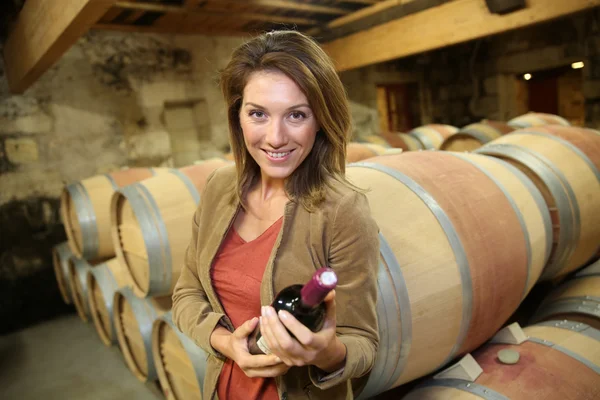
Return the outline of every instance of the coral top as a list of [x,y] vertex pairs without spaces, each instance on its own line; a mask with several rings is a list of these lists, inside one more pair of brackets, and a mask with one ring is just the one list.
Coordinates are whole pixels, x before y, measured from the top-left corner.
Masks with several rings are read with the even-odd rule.
[[[213,264],[211,271],[212,282],[217,295],[227,315],[236,329],[245,322],[260,315],[260,286],[266,266],[282,224],[284,218],[280,218],[256,239],[247,242],[239,236],[233,227],[229,231],[218,252]],[[237,364],[228,359],[225,363],[220,375],[217,389],[219,400],[278,400],[279,398],[274,378],[248,378]]]

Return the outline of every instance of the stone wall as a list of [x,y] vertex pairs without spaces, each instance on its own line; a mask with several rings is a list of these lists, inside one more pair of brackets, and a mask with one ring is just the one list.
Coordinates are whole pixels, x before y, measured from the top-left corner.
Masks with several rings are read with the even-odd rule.
[[[228,150],[227,125],[224,103],[216,83],[217,71],[223,67],[234,47],[241,43],[241,38],[128,34],[92,31],[80,40],[23,95],[10,95],[0,63],[0,322],[0,333],[70,309],[62,306],[51,267],[50,249],[65,239],[64,230],[58,215],[58,197],[65,184],[128,166],[175,166],[171,143],[182,135],[190,136],[190,129],[200,131],[195,159],[208,158]],[[179,130],[165,118],[165,110],[190,110],[188,131]],[[180,126],[182,118],[174,118]]]
[[[578,61],[585,61],[583,89],[586,111],[586,126],[600,128],[600,10],[595,9],[558,20],[409,57],[390,63],[366,67],[342,73],[342,79],[347,88],[351,101],[368,108],[375,116],[370,127],[363,128],[372,131],[378,131],[377,105],[375,98],[376,84],[396,83],[399,76],[419,84],[422,107],[421,123],[445,123],[461,127],[484,118],[506,120],[517,116],[521,110],[516,101],[515,77],[528,72],[559,67]],[[377,70],[377,79],[371,78]]]

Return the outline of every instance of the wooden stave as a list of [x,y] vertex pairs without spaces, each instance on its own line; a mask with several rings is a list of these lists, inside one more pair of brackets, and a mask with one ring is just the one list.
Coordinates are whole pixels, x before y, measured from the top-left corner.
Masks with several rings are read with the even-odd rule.
[[[579,384],[576,388],[581,388],[585,383],[597,381],[600,373],[600,331],[585,325],[562,321],[547,321],[549,322],[528,327],[523,330],[529,338],[521,345],[498,344],[487,344],[472,354],[484,371],[473,381],[454,378],[446,379],[430,379],[420,384],[402,399],[409,400],[439,400],[443,399],[462,400],[484,399],[489,400],[504,400],[522,398],[542,398],[550,400],[577,399],[592,400],[595,392],[593,386],[582,389],[575,397],[565,397],[562,384],[571,381],[559,378],[563,375],[554,370],[542,373],[535,363],[523,365],[531,362],[530,353],[539,355],[533,361],[543,359],[547,363],[541,367],[553,368],[548,360],[550,356],[561,361],[553,366],[568,370],[572,368],[582,375],[574,374]],[[506,348],[521,352],[521,358],[516,365],[504,365],[496,361],[494,356],[498,350]],[[582,346],[577,340],[595,346],[595,355],[588,357],[580,351]],[[527,379],[527,374],[533,375],[529,381],[536,382],[542,377],[546,378],[546,384],[530,385],[520,384],[519,380]],[[532,393],[536,390],[548,389],[545,394]],[[518,387],[511,386],[516,382]]]
[[[200,192],[209,174],[219,167],[231,164],[227,160],[215,159],[208,162],[169,171],[169,173],[127,186],[115,192],[111,200],[111,230],[116,256],[127,268],[134,293],[139,297],[153,297],[171,294],[179,276],[185,258],[185,247],[191,238],[191,231],[181,229],[181,225],[187,226],[200,202]],[[143,265],[147,273],[141,275],[136,269],[140,266],[132,266],[123,247],[121,228],[120,211],[125,201],[130,203],[138,227],[143,239],[147,264]],[[159,204],[157,195],[163,194],[161,187],[165,182],[175,186],[176,191],[169,191],[169,199],[176,197],[179,201],[177,218],[168,218],[169,224],[165,223],[164,212],[169,211],[167,202]],[[199,181],[196,170],[204,170],[208,172],[201,175]],[[172,243],[186,243],[185,246],[174,246]],[[180,211],[185,208],[189,214]],[[148,275],[148,282],[142,277]],[[181,236],[181,240],[172,239]]]
[[536,126],[551,125],[555,125],[572,126],[567,120],[562,117],[558,115],[550,114],[546,113],[528,112],[528,113],[515,117],[508,121],[507,124],[514,127],[518,129],[531,127]]
[[[380,376],[381,372],[386,370],[377,366],[377,364],[386,363],[390,364],[389,361],[381,361],[376,362],[376,366],[374,368],[368,383],[366,387],[361,395],[361,398],[365,398],[362,396],[370,396],[381,392],[381,389],[384,388],[383,390],[387,390],[393,387],[394,383],[389,384],[390,380],[394,380],[394,378],[386,377],[385,378]],[[397,351],[392,351],[389,353],[395,353],[388,356],[402,359],[402,355],[398,356],[397,353],[406,353],[407,348],[419,348],[419,346],[423,346],[423,343],[417,343],[420,337],[423,332],[419,333],[416,331],[420,328],[416,325],[404,330],[413,331],[411,338],[416,338],[416,342],[408,343],[406,347]],[[441,359],[436,362],[441,365],[449,360],[448,359],[456,355],[461,348],[456,348],[458,343],[454,343],[454,348],[450,350],[450,354],[445,359]],[[357,166],[358,167],[363,166],[366,164],[372,164],[370,163],[357,163],[357,164],[349,166],[348,171],[349,176],[352,177],[353,175],[353,167]],[[383,322],[380,328],[380,333],[383,332],[381,328],[387,326],[388,320],[387,315],[382,318],[380,316],[379,320]],[[453,331],[448,333],[449,336],[455,337],[455,335],[460,336],[460,333],[456,333],[457,328],[451,328],[446,331]],[[382,279],[382,269],[380,266],[379,273],[380,277],[378,280],[378,284],[385,283],[386,279]],[[411,354],[408,355],[409,361],[406,360],[406,356],[405,354],[403,362],[409,364],[413,363],[410,360]],[[400,380],[396,380],[395,384],[406,382],[412,380],[407,378],[403,382],[401,377]],[[385,350],[384,347],[385,340],[382,340],[379,348]],[[406,338],[402,335],[397,335],[396,338],[399,336],[401,338],[400,342],[404,342]],[[371,181],[372,177],[369,176],[362,178],[366,181]],[[408,325],[415,325],[412,321],[409,323],[404,321],[401,325],[403,324]],[[432,366],[428,366],[429,371],[421,371],[421,376],[426,372],[430,372]],[[384,307],[378,303],[378,314],[381,313],[380,309]],[[439,349],[438,351],[445,354],[447,348]],[[350,179],[359,186],[361,186],[360,182],[356,181],[356,179]],[[382,229],[382,235],[388,236],[388,233],[386,233],[385,229]],[[522,291],[525,286],[525,280],[523,277],[523,284],[521,290]],[[387,182],[385,187],[390,188],[390,182]],[[520,295],[519,298],[515,299],[515,304],[519,303]],[[404,329],[404,326],[400,327],[397,327],[396,330]],[[458,278],[451,278],[447,277],[443,280],[454,279]],[[458,305],[452,306],[456,308],[462,308]],[[461,296],[466,299],[468,297],[464,294]],[[490,329],[490,334],[494,332],[494,329]],[[411,376],[412,379],[419,377],[417,376]],[[390,365],[387,365],[386,369],[390,369]],[[375,208],[372,201],[372,210]],[[460,326],[465,326],[464,321]],[[463,310],[463,316],[467,312]],[[377,380],[377,384],[372,383]],[[467,287],[465,285],[462,290],[463,290]],[[405,303],[402,307],[406,308]],[[383,156],[377,159],[383,159]],[[386,381],[387,379],[387,384],[382,382]],[[432,330],[436,330],[436,328],[432,328]],[[439,367],[439,365],[435,365],[435,367]],[[391,300],[392,304],[395,301]],[[420,154],[419,152],[414,154]],[[402,156],[406,158],[406,155]],[[524,260],[522,264],[525,264]],[[404,270],[403,273],[407,273]],[[391,279],[387,279],[388,282]],[[380,295],[379,298],[383,298]],[[469,303],[466,300],[465,303]],[[461,342],[458,339],[457,342]],[[378,354],[378,358],[381,356]],[[385,354],[386,358],[388,354]],[[401,374],[405,374],[402,371]],[[397,299],[395,302],[398,303]],[[414,309],[417,310],[418,307]],[[393,362],[391,364],[393,367]],[[521,295],[521,292],[518,294]],[[410,309],[410,305],[408,308]],[[500,322],[500,324],[504,321]],[[414,350],[412,353],[414,354]]]
[[162,387],[168,391],[167,398],[178,400],[184,399],[174,395],[180,390],[174,390],[173,385],[165,369],[161,349],[162,329],[169,329],[175,332],[186,355],[193,369],[198,387],[197,398],[202,399],[203,384],[206,371],[206,362],[207,356],[205,352],[175,326],[172,320],[172,313],[168,312],[160,317],[153,323],[152,332],[152,353],[157,372],[158,378]]
[[69,271],[69,258],[73,255],[67,242],[63,242],[53,247],[52,253],[54,273],[61,296],[63,300],[66,304],[72,304],[72,293],[68,279]]
[[566,141],[577,148],[583,153],[585,158],[589,159],[594,166],[596,170],[600,170],[600,131],[583,127],[556,125],[545,125],[522,129],[520,130],[523,131],[554,136]]
[[[126,363],[129,369],[136,378],[142,382],[148,382],[158,379],[153,357],[152,354],[152,344],[151,339],[152,325],[156,319],[170,310],[170,305],[168,308],[162,305],[170,303],[170,297],[152,298],[141,299],[136,296],[130,287],[125,287],[116,291],[113,298],[114,316],[113,323],[115,327],[117,335],[117,339]],[[135,356],[128,336],[125,331],[122,315],[124,303],[127,303],[132,310],[135,321],[131,321],[136,325],[137,330],[136,335],[139,334],[143,343],[135,343],[134,346],[139,346],[143,347],[145,358],[144,362],[140,362]]]
[[[600,175],[585,154],[568,142],[557,137],[522,129],[496,140],[477,150],[477,153],[503,157],[507,157],[509,161],[521,163],[541,179],[553,197],[558,209],[560,226],[556,249],[542,278],[546,280],[560,277],[588,263],[600,249],[600,241],[594,239],[598,233],[594,219],[600,226],[600,219],[590,210],[591,202],[583,200],[587,191],[593,190],[598,191],[598,195],[591,198],[600,197]],[[562,158],[550,152],[559,148],[563,159],[557,163],[552,160]],[[577,174],[575,174],[572,165],[578,163]]]
[[77,257],[92,261],[115,256],[109,228],[101,229],[98,225],[98,219],[109,221],[106,204],[110,204],[110,198],[115,190],[133,180],[136,181],[145,179],[156,174],[160,169],[146,168],[133,168],[106,174],[94,176],[66,185],[61,194],[61,204],[60,211],[71,250]]
[[438,150],[442,144],[446,139],[459,131],[458,128],[450,125],[440,124],[428,124],[415,128],[408,132],[408,135],[412,136],[420,142],[425,150]]
[[[472,163],[484,173],[489,176],[504,193],[511,204],[521,223],[522,229],[527,233],[531,233],[529,228],[536,228],[542,236],[536,241],[534,235],[526,236],[528,259],[528,275],[526,289],[522,295],[523,300],[539,279],[545,266],[549,260],[552,244],[552,223],[542,195],[532,182],[520,171],[509,163],[496,158],[482,155],[449,152],[447,153]],[[502,172],[510,172],[510,176],[502,176]],[[528,204],[518,206],[517,201],[522,204],[525,200]],[[527,194],[526,199],[520,196]],[[530,215],[533,211],[537,215]],[[499,166],[502,170],[498,171]]]
[[[457,132],[444,140],[440,146],[440,150],[449,151],[472,151],[497,138],[514,130],[515,129],[507,125],[491,121],[484,121],[476,123],[470,124],[462,128]],[[459,140],[466,140],[468,141],[468,145],[464,148],[455,144]]]

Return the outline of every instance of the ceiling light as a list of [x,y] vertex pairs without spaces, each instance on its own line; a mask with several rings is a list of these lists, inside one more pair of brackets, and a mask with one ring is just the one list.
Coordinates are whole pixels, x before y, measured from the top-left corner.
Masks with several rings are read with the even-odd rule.
[[580,69],[584,67],[584,62],[580,61],[581,62],[575,62],[571,64],[571,67],[574,69]]
[[532,77],[532,75],[528,73],[527,73],[523,75],[523,78],[526,80],[530,80]]

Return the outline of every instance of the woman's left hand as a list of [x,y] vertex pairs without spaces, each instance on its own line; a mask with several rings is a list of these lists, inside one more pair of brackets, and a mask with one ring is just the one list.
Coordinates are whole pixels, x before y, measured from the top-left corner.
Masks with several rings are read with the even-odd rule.
[[[277,356],[288,366],[296,366],[313,365],[326,372],[332,372],[340,368],[344,365],[346,354],[346,348],[336,335],[336,318],[335,291],[331,291],[325,299],[326,313],[325,319],[322,329],[317,332],[312,332],[289,313],[285,311],[280,311],[278,316],[272,306],[262,306],[261,328],[261,335],[266,339],[271,352]],[[294,335],[296,339],[289,334],[286,328]]]

